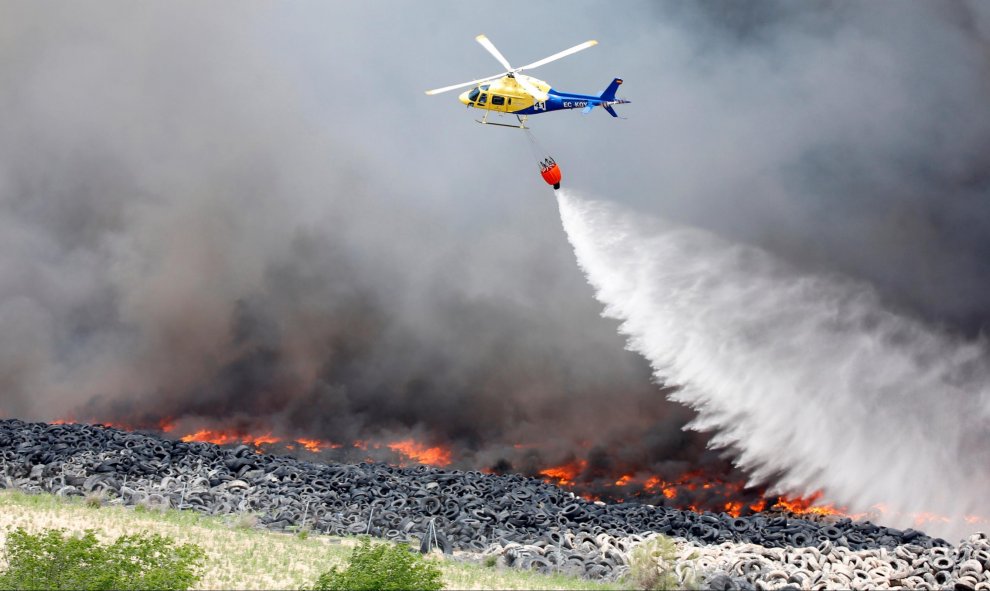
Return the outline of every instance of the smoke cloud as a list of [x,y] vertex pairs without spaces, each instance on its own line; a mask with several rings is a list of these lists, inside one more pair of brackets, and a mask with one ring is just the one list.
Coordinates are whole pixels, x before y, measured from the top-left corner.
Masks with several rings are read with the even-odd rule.
[[[625,122],[597,112],[543,114],[530,123],[564,170],[564,184],[619,198],[624,206],[765,249],[804,274],[838,273],[870,286],[881,309],[941,327],[954,339],[976,339],[986,326],[990,260],[990,112],[990,14],[981,3],[655,3],[510,3],[500,15],[455,2],[383,8],[355,3],[225,4],[105,2],[91,7],[41,1],[0,4],[0,318],[0,412],[28,419],[79,418],[152,425],[169,417],[188,429],[221,424],[338,441],[408,435],[451,445],[472,468],[509,459],[518,470],[583,456],[603,472],[639,469],[671,478],[696,467],[731,480],[744,478],[698,433],[680,431],[696,414],[663,398],[644,359],[628,351],[583,278],[520,133],[479,127],[452,96],[426,97],[422,90],[494,73],[499,66],[470,39],[484,31],[513,63],[526,63],[592,37],[600,46],[533,72],[559,89],[599,93],[614,76],[625,78]],[[547,34],[532,35],[533,22],[547,24]]]
[[[558,231],[549,231],[533,210],[553,215],[552,203],[527,195],[529,211],[500,209],[496,198],[462,171],[448,176],[462,188],[445,187],[440,163],[425,176],[388,150],[371,153],[363,136],[381,123],[329,125],[319,117],[276,51],[261,52],[261,22],[279,16],[259,7],[234,14],[220,8],[120,4],[62,11],[46,4],[5,5],[2,91],[3,125],[0,280],[0,371],[3,413],[33,419],[106,420],[151,427],[168,418],[184,431],[220,427],[343,442],[409,436],[454,447],[456,461],[469,468],[510,461],[515,469],[531,470],[597,452],[603,463],[657,464],[672,476],[699,463],[723,473],[729,464],[705,453],[703,438],[679,432],[692,413],[676,405],[660,404],[646,364],[624,350],[613,326],[598,319],[597,307]],[[446,202],[449,197],[478,200],[473,217]],[[388,132],[407,148],[423,151],[399,129]],[[339,57],[328,66],[346,74]]]

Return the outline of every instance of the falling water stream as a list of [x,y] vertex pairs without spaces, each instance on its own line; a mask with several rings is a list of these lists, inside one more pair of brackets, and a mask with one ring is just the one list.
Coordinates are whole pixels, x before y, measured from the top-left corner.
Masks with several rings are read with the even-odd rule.
[[726,448],[755,483],[766,482],[774,493],[808,494],[821,489],[823,499],[854,513],[872,513],[886,526],[919,528],[954,541],[976,530],[990,530],[990,413],[990,348],[984,340],[967,341],[890,310],[870,286],[840,276],[804,273],[758,248],[731,243],[705,231],[648,218],[614,204],[590,200],[568,191],[557,192],[562,223],[580,265],[604,307],[603,315],[619,320],[629,348],[643,355],[651,364],[657,381],[680,387],[671,397],[700,413],[689,427],[714,433],[712,445]]

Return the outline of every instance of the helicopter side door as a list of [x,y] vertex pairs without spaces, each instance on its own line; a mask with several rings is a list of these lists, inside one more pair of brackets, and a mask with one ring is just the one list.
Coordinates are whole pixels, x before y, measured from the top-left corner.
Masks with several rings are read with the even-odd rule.
[[511,97],[504,94],[498,94],[492,93],[489,98],[489,109],[498,112],[506,112],[511,99]]

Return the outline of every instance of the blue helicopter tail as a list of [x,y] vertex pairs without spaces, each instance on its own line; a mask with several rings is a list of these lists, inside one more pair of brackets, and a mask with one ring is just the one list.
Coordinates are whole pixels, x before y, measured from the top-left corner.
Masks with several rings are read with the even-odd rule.
[[603,108],[613,117],[619,117],[610,104],[615,103],[621,104],[629,101],[617,100],[615,96],[618,88],[623,82],[623,80],[619,78],[615,78],[600,96]]
[[615,96],[618,88],[623,82],[623,79],[615,78],[600,96],[600,100],[610,102],[617,100]]

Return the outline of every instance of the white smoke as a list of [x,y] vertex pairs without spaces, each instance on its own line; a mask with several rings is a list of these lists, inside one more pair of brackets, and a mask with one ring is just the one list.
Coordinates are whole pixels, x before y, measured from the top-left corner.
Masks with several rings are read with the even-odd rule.
[[855,513],[872,511],[887,526],[919,528],[952,539],[987,527],[973,516],[990,517],[989,356],[986,341],[967,342],[889,310],[870,287],[841,277],[803,274],[759,249],[733,244],[703,231],[647,218],[612,205],[559,192],[562,223],[582,268],[605,308],[602,315],[620,320],[629,348],[647,357],[658,381],[681,387],[671,397],[699,411],[692,428],[715,431],[713,444],[731,449],[738,465],[751,473],[753,482],[768,482],[776,493],[808,494],[821,489],[824,499]]

